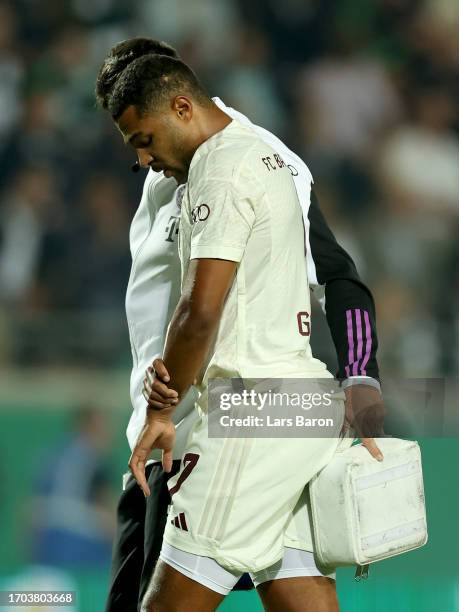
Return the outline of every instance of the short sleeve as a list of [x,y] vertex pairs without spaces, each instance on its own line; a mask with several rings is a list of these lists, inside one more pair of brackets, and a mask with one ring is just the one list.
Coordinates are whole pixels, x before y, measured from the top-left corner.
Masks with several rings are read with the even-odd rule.
[[198,197],[194,202],[190,202],[191,242],[190,259],[205,258],[224,259],[240,263],[255,220],[255,211],[252,203],[247,196],[241,196],[232,182],[223,182],[216,180],[208,180],[200,184],[203,188],[197,191]]

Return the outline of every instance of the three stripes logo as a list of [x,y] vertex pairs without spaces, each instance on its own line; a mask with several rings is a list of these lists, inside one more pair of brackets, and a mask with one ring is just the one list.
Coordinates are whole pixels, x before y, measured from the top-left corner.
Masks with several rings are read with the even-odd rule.
[[185,515],[182,511],[181,513],[170,521],[172,525],[184,531],[188,531],[188,527],[186,522]]
[[353,376],[367,376],[366,367],[372,355],[373,345],[373,341],[371,323],[369,314],[367,310],[355,309],[346,310],[348,359],[345,368],[346,377]]

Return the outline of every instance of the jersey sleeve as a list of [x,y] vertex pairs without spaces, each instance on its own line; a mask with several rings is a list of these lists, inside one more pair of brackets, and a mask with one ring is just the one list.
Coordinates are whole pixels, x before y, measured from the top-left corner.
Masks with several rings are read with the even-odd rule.
[[205,258],[214,258],[240,262],[255,220],[255,213],[251,198],[241,195],[242,190],[229,181],[224,182],[208,180],[203,182],[197,199],[191,204],[190,219],[192,226],[190,259]]
[[378,345],[375,308],[373,297],[369,289],[361,280],[355,265],[349,254],[340,246],[321,212],[316,196],[312,190],[308,217],[309,225],[307,229],[308,257],[308,271],[312,270],[310,286],[313,292],[318,298],[325,313],[337,354],[339,368],[336,376],[341,379],[366,376],[379,379],[379,370],[376,356]]

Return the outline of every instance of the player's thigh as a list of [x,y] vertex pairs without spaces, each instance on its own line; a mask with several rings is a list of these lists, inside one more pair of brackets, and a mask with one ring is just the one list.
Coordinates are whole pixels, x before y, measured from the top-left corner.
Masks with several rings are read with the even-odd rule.
[[257,587],[257,591],[267,612],[339,612],[339,606],[337,597],[335,580],[320,576],[313,576],[309,577],[299,577],[282,579],[265,582]]
[[161,560],[157,564],[150,586],[142,602],[141,612],[189,612],[193,610],[204,612],[214,612],[222,601],[224,596],[185,575]]

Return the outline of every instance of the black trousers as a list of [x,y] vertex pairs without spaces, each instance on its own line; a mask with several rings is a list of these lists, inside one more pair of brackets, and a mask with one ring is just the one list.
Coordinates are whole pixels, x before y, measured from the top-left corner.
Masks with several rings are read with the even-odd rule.
[[[167,474],[163,472],[161,464],[152,464],[146,467],[146,475],[151,493],[150,498],[145,498],[135,479],[131,477],[119,500],[117,511],[117,529],[113,549],[110,585],[105,612],[138,612],[143,597],[147,589],[160,553],[170,498],[166,481],[180,470],[180,461],[175,459],[171,473]],[[245,574],[235,587],[238,591],[254,588],[250,578]]]

